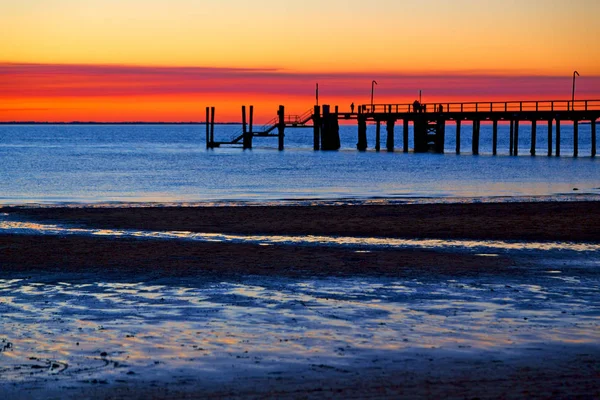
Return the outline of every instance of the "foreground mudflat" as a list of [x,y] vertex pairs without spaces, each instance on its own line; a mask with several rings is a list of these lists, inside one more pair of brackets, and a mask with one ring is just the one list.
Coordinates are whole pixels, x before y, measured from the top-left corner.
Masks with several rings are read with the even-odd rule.
[[[114,237],[107,231],[91,236],[52,234],[0,234],[0,393],[11,398],[194,398],[219,397],[260,398],[398,398],[597,398],[600,394],[600,258],[595,246],[566,243],[540,247],[532,242],[511,242],[510,246],[483,240],[475,244],[424,249],[410,244],[390,248],[346,245],[248,243]],[[75,210],[93,215],[94,223],[80,215],[65,218],[79,225],[160,230],[190,230],[200,220],[217,229],[216,219],[194,217],[194,210],[170,210],[163,222],[149,215],[165,211],[144,208],[147,226],[134,221],[139,210],[109,210],[110,223],[97,216],[95,210]],[[548,224],[529,223],[526,211],[513,232],[530,232],[538,238]],[[223,231],[232,232],[242,218],[224,208],[212,212],[231,222]],[[60,223],[53,209],[40,211],[37,220]],[[417,213],[389,226],[418,225],[422,215]],[[587,223],[578,226],[581,237],[595,237],[595,228]],[[277,234],[299,233],[274,222]],[[305,208],[295,217],[302,222],[302,215],[321,212]],[[559,234],[546,232],[549,240],[561,241]],[[337,220],[324,218],[321,227],[331,226]],[[337,224],[347,236],[355,231]],[[176,229],[191,217],[188,227]],[[540,207],[554,214],[557,209]],[[566,206],[574,214],[577,206]],[[312,230],[310,220],[303,229]]]

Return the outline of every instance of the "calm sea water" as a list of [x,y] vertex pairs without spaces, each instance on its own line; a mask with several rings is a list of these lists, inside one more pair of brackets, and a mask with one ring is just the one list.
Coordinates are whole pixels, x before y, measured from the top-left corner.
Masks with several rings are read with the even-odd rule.
[[[368,127],[369,151],[363,153],[356,151],[357,129],[354,125],[341,127],[342,150],[335,152],[312,152],[312,130],[306,129],[287,130],[285,152],[276,151],[277,138],[255,139],[255,149],[250,151],[234,148],[205,149],[205,127],[198,125],[0,125],[0,204],[82,202],[165,202],[313,200],[384,198],[472,198],[504,196],[554,196],[579,194],[600,195],[600,160],[590,158],[591,125],[580,125],[580,158],[573,158],[573,130],[571,125],[562,125],[562,158],[547,157],[547,130],[544,124],[538,124],[537,158],[529,156],[530,140],[530,124],[520,125],[519,157],[508,156],[508,125],[499,125],[498,156],[491,156],[491,125],[482,124],[480,156],[471,156],[470,126],[462,126],[462,155],[455,155],[455,127],[448,123],[446,155],[403,153],[401,127],[396,128],[396,153],[374,152],[375,126]],[[240,125],[216,126],[216,139],[228,139],[241,131]],[[385,129],[382,129],[382,144],[385,144]],[[408,145],[412,149],[412,131]]]

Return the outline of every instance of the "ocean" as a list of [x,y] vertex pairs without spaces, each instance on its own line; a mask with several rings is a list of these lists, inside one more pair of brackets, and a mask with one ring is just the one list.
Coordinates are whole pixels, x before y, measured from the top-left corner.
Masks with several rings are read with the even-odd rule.
[[[356,151],[357,126],[340,126],[342,149],[334,152],[312,151],[312,129],[286,129],[285,151],[277,151],[277,138],[254,138],[254,149],[245,151],[238,147],[206,150],[204,125],[0,125],[0,204],[121,202],[125,203],[250,202],[363,201],[367,200],[412,201],[436,201],[528,197],[594,196],[600,194],[600,161],[591,157],[591,124],[581,124],[579,131],[579,158],[573,158],[573,125],[562,125],[561,157],[547,157],[547,130],[544,124],[538,124],[537,157],[530,157],[530,124],[521,124],[518,157],[508,156],[509,128],[507,124],[499,124],[498,156],[491,155],[492,124],[482,124],[480,156],[471,156],[470,125],[463,126],[461,138],[462,155],[455,155],[455,125],[449,122],[446,131],[446,154],[427,154],[403,153],[401,127],[396,131],[396,153],[374,152],[375,125],[368,126],[369,149],[365,153]],[[217,140],[227,140],[242,130],[240,125],[217,125],[215,135]],[[387,134],[382,128],[382,146]],[[410,131],[409,148],[413,147]]]

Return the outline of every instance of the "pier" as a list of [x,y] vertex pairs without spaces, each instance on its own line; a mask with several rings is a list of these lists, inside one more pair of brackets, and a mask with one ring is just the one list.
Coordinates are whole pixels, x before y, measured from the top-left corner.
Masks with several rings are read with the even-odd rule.
[[[600,100],[549,100],[539,101],[436,103],[389,104],[364,104],[349,112],[339,110],[338,106],[332,107],[328,105],[316,106],[299,115],[286,115],[284,106],[279,106],[276,117],[263,126],[255,128],[253,122],[253,107],[242,107],[242,132],[228,140],[216,141],[214,134],[214,107],[206,107],[206,142],[207,148],[241,144],[243,149],[251,149],[254,137],[278,137],[278,150],[284,150],[285,130],[303,128],[313,130],[313,150],[338,150],[340,146],[339,124],[341,120],[355,120],[357,124],[357,151],[367,151],[367,123],[375,124],[375,150],[380,152],[382,139],[382,124],[386,131],[385,149],[390,153],[396,150],[395,128],[398,124],[402,129],[402,152],[409,152],[409,126],[413,127],[413,152],[418,153],[430,152],[444,153],[447,124],[456,124],[456,154],[462,152],[460,140],[464,128],[470,126],[472,155],[478,155],[480,150],[480,132],[482,123],[492,124],[492,154],[496,156],[498,149],[498,123],[509,123],[509,155],[519,156],[519,132],[524,123],[531,126],[531,141],[530,155],[536,156],[537,134],[546,134],[548,139],[547,156],[561,156],[561,122],[573,123],[573,157],[579,157],[579,123],[591,123],[591,157],[596,157],[596,124],[600,116]],[[547,124],[547,133],[538,132],[538,121]]]

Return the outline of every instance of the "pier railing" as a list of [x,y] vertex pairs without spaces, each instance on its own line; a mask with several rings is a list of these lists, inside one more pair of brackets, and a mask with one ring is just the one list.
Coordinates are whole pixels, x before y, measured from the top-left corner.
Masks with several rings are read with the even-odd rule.
[[[427,103],[419,104],[417,107],[420,112],[511,112],[536,111],[585,111],[592,110],[596,111],[600,110],[600,100],[546,100],[544,101],[524,101],[490,102],[434,103]],[[366,113],[400,113],[415,112],[415,103],[411,104],[368,104],[359,106],[359,112]]]

